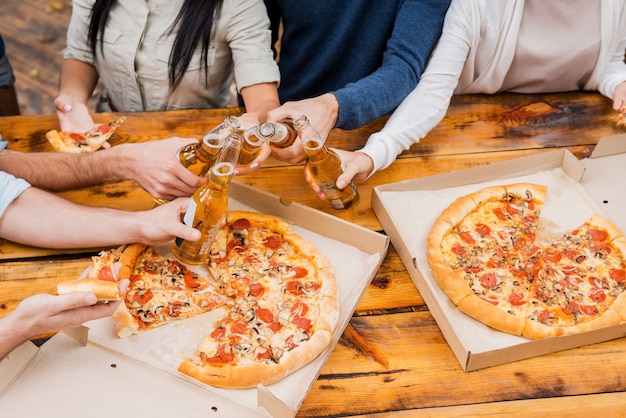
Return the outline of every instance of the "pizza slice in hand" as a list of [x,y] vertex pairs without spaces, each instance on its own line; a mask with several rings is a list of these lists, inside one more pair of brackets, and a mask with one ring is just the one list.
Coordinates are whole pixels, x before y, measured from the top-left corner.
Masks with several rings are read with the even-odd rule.
[[126,258],[133,253],[140,250],[143,246],[138,244],[129,246],[123,251],[115,249],[100,252],[98,256],[92,257],[92,263],[85,275],[73,280],[64,281],[57,284],[57,294],[61,295],[79,291],[90,292],[95,294],[99,302],[104,302],[116,300],[121,300],[121,294],[118,285],[121,280],[129,278],[129,274],[123,267]]
[[59,152],[72,153],[92,152],[102,147],[114,133],[118,127],[122,125],[125,120],[125,116],[107,123],[103,123],[87,132],[83,133],[69,132],[53,130],[46,133],[46,137],[54,149]]

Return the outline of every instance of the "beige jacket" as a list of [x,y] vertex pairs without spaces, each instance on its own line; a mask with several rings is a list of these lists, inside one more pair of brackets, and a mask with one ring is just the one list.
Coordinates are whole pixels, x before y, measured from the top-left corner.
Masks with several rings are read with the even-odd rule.
[[262,0],[224,0],[214,42],[210,45],[208,61],[208,86],[205,85],[205,73],[201,67],[201,46],[197,50],[182,82],[174,93],[170,92],[168,77],[168,61],[175,34],[168,34],[168,30],[179,12],[183,0],[119,0],[110,14],[102,44],[104,48],[102,52],[97,47],[97,56],[93,56],[87,44],[89,19],[94,0],[74,0],[72,15],[67,35],[67,47],[65,58],[72,58],[95,66],[103,83],[106,95],[117,111],[147,111],[192,108],[208,108],[225,107],[231,99],[230,87],[234,70],[238,90],[244,87],[260,83],[279,81],[280,75],[270,47],[271,37],[266,9]]

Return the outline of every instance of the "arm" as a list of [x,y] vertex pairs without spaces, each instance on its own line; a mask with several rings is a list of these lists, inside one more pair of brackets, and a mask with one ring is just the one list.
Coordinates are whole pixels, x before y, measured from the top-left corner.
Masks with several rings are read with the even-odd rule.
[[441,33],[442,23],[450,2],[439,0],[412,0],[403,2],[397,13],[396,22],[383,57],[381,66],[372,74],[333,93],[337,99],[339,106],[339,111],[336,127],[347,129],[354,129],[393,111],[400,103],[415,87],[426,66],[429,57]]
[[187,138],[174,137],[169,139],[140,143],[128,143],[91,153],[69,154],[48,152],[36,153],[25,153],[6,150],[0,152],[0,170],[25,179],[34,186],[48,190],[60,191],[91,186],[108,182],[127,180],[135,180],[144,189],[157,198],[169,200],[179,197],[191,195],[202,183],[203,179],[194,175],[183,167],[175,157],[177,150],[195,140]]
[[143,243],[149,245],[156,245],[164,243],[176,237],[193,240],[199,239],[200,231],[182,224],[180,220],[188,208],[189,198],[181,198],[148,211],[129,212],[110,208],[81,205],[51,193],[32,187],[25,190],[9,205],[0,219],[0,237],[23,244],[49,248],[80,248],[117,245],[125,243]]
[[33,336],[68,328],[75,328],[88,321],[112,315],[119,303],[97,304],[95,295],[83,292],[78,292],[71,294],[59,296],[47,294],[39,294],[31,296],[25,299],[18,305],[17,309],[6,317],[0,320],[0,359],[4,358],[13,349]]
[[[416,88],[411,92],[394,112],[381,131],[372,135],[362,149],[357,151],[370,157],[373,163],[370,171],[351,171],[352,175],[357,174],[362,178],[389,166],[399,154],[424,137],[438,124],[445,115],[452,97],[465,67],[467,58],[480,30],[480,17],[474,14],[474,10],[468,1],[454,1],[447,14],[443,32],[426,70]],[[340,180],[348,182],[348,177],[340,176]],[[368,167],[360,163],[358,167]]]
[[98,81],[98,75],[96,69],[92,65],[73,59],[65,59],[62,65],[59,83],[59,92],[54,102],[62,131],[85,132],[93,128],[95,125],[87,107],[87,102],[93,93]]

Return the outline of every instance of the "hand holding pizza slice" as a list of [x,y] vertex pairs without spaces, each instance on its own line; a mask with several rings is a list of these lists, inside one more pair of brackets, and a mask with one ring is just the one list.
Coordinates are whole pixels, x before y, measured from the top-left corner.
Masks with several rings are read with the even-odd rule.
[[108,123],[104,123],[84,133],[70,132],[51,130],[46,133],[46,137],[54,149],[59,152],[72,153],[92,152],[102,147],[115,132],[117,128],[123,124],[125,117],[121,117]]

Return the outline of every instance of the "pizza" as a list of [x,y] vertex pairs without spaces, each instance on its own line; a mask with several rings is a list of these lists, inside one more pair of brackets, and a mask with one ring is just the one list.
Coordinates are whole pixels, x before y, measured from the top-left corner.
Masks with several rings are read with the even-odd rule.
[[[115,333],[121,338],[148,331],[156,327],[220,309],[224,314],[212,324],[211,332],[202,336],[202,341],[190,358],[182,358],[178,371],[209,385],[228,388],[244,388],[273,383],[312,361],[330,345],[339,319],[338,286],[328,259],[310,242],[292,231],[290,224],[273,216],[254,212],[230,211],[211,248],[208,262],[194,271],[174,258],[158,254],[149,246],[134,243],[121,250],[111,250],[100,253],[90,271],[90,282],[62,287],[58,291],[87,290],[96,280],[113,284],[128,278],[130,283],[112,319]],[[73,281],[84,283],[87,279]]]
[[275,217],[254,212],[228,211],[225,226],[221,228],[211,249],[208,267],[217,290],[229,298],[227,315],[215,324],[215,330],[205,338],[193,357],[181,363],[179,371],[211,385],[225,387],[252,387],[260,383],[270,384],[301,367],[315,358],[330,345],[339,317],[338,288],[330,262],[313,244],[293,232],[289,224]]
[[57,284],[57,293],[60,295],[80,291],[95,293],[98,302],[106,302],[108,301],[121,300],[121,295],[117,285],[122,278],[118,275],[122,265],[122,258],[123,254],[120,250],[116,250],[103,251],[97,256],[92,257],[92,263],[85,276],[75,280],[64,281]]
[[108,123],[102,124],[85,133],[70,132],[51,130],[46,133],[46,137],[52,146],[56,151],[68,153],[75,153],[92,152],[100,148],[115,132],[118,127],[122,125],[126,118],[122,117]]
[[539,339],[588,331],[622,323],[626,320],[626,271],[625,267],[626,239],[618,228],[600,214],[596,214],[580,226],[549,242],[542,242],[536,237],[541,234],[540,215],[547,193],[547,187],[535,184],[520,183],[508,185],[487,187],[457,199],[437,217],[428,237],[427,250],[429,264],[434,278],[452,302],[465,314],[497,330],[533,339]]

